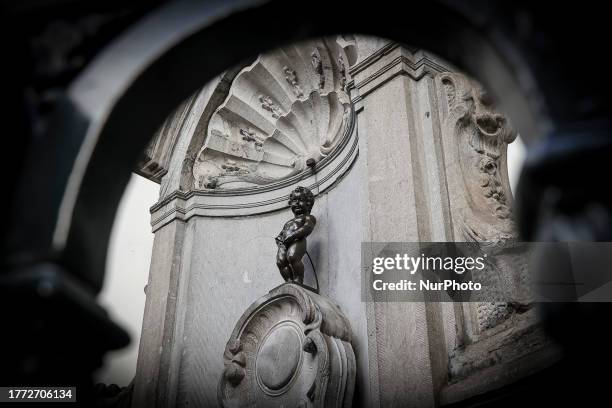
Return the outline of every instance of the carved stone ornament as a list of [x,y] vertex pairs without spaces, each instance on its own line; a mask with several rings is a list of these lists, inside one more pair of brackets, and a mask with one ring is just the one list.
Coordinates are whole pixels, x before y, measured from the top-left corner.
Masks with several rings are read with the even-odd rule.
[[227,344],[224,354],[224,371],[218,387],[218,396],[221,407],[351,407],[355,381],[355,358],[351,343],[351,329],[348,321],[338,307],[327,299],[298,285],[287,283],[276,288],[252,304],[239,320]]
[[309,171],[305,161],[314,159],[319,168],[331,160],[332,151],[347,144],[343,142],[350,136],[354,114],[350,99],[345,90],[346,81],[345,50],[332,39],[321,39],[282,48],[274,52],[259,56],[256,61],[241,71],[233,81],[228,95],[212,116],[208,124],[205,142],[193,164],[194,188],[200,190],[236,190],[269,185]]
[[454,215],[457,229],[455,238],[459,241],[476,242],[490,255],[491,266],[478,276],[478,280],[500,293],[491,297],[508,299],[508,302],[479,302],[471,305],[473,312],[467,313],[475,318],[471,335],[472,340],[510,318],[516,312],[522,313],[531,307],[531,298],[526,259],[526,248],[516,243],[517,233],[511,211],[511,193],[507,171],[507,145],[515,140],[517,136],[506,117],[495,110],[491,99],[479,84],[464,75],[457,73],[440,73],[436,79],[443,100],[447,101],[443,122],[444,137],[452,153],[447,158],[452,167],[449,172],[454,187],[450,193],[458,210]]
[[510,202],[511,196],[506,166],[506,155],[507,145],[516,139],[517,134],[510,125],[508,119],[493,108],[491,99],[481,86],[464,75],[456,73],[443,73],[438,75],[437,81],[442,88],[448,103],[447,114],[443,125],[448,136],[458,138],[455,142],[458,149],[458,172],[463,178],[463,184],[465,193],[462,218],[463,240],[482,242],[501,242],[516,238],[516,231],[511,218]]

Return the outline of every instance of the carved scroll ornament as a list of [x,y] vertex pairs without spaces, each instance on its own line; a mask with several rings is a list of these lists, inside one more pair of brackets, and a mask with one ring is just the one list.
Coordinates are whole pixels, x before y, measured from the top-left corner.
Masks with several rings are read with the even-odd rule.
[[529,309],[531,296],[526,264],[526,249],[515,245],[517,234],[511,211],[511,195],[506,163],[507,145],[515,140],[517,136],[506,117],[495,110],[491,99],[479,84],[464,75],[457,73],[442,73],[437,76],[437,83],[447,103],[447,108],[443,120],[443,133],[453,152],[445,158],[452,163],[451,177],[457,211],[455,216],[458,233],[456,237],[459,241],[478,242],[489,252],[494,263],[491,268],[487,268],[488,274],[479,276],[480,282],[488,282],[486,286],[502,292],[492,297],[509,299],[509,302],[485,302],[474,304],[477,332],[482,332],[496,326],[507,319],[517,310],[523,311]]
[[286,283],[276,288],[253,304],[239,320],[227,344],[224,355],[225,369],[218,387],[218,396],[221,407],[348,407],[352,405],[355,377],[355,358],[351,343],[351,329],[348,321],[338,307],[325,298],[295,284]]
[[511,196],[506,167],[506,155],[507,145],[516,139],[517,134],[510,125],[508,119],[494,109],[491,99],[481,86],[464,75],[456,73],[443,73],[438,75],[438,82],[443,89],[448,105],[444,126],[447,134],[455,138],[458,149],[458,160],[466,194],[462,218],[464,237],[467,241],[492,242],[505,241],[517,235],[511,218],[510,201]]

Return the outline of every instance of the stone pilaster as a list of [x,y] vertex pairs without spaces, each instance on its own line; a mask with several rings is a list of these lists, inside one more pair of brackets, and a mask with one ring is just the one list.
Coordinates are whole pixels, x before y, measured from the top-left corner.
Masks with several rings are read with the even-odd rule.
[[[360,159],[365,170],[362,194],[363,217],[362,240],[391,242],[446,241],[450,236],[450,222],[439,133],[440,129],[433,79],[434,75],[447,70],[438,62],[423,52],[413,52],[396,44],[387,44],[356,64],[351,70],[355,88],[353,98],[357,106],[360,137]],[[417,406],[424,407],[436,405],[437,390],[442,386],[446,371],[446,350],[442,304],[377,302],[368,304],[368,317],[371,405],[383,407]]]
[[162,406],[167,397],[170,365],[173,364],[171,351],[174,346],[175,322],[178,286],[181,269],[185,224],[179,221],[167,225],[158,231],[155,236],[148,282],[145,291],[147,295],[140,343],[136,376],[134,387],[133,406],[138,407],[151,407]]

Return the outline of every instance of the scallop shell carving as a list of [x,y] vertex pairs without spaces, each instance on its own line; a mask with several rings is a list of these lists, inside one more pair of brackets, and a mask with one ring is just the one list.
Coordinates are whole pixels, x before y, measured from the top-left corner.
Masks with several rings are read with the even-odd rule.
[[218,107],[208,123],[206,140],[198,155],[193,167],[195,189],[215,190],[220,189],[229,190],[256,187],[275,183],[307,171],[306,160],[311,159],[323,163],[342,143],[352,127],[353,111],[349,97],[345,90],[347,79],[347,67],[353,62],[346,45],[333,39],[324,39],[285,47],[261,56],[237,75],[224,102]]

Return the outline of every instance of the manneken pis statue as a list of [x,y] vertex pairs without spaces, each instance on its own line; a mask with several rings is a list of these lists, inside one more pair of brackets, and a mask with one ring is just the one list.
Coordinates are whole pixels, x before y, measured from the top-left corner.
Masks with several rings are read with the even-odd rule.
[[285,281],[303,284],[304,272],[304,266],[302,262],[302,258],[306,252],[307,248],[306,238],[313,230],[316,224],[316,218],[310,214],[312,208],[314,204],[314,195],[308,188],[302,187],[297,187],[290,195],[288,203],[295,217],[287,222],[284,226],[282,230],[275,239],[278,247],[276,262],[281,274]]

